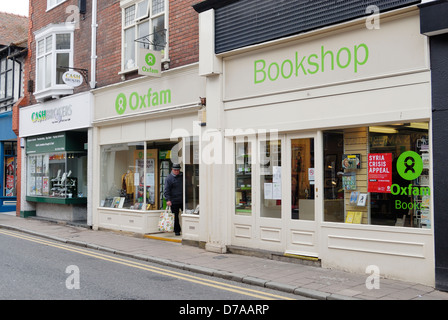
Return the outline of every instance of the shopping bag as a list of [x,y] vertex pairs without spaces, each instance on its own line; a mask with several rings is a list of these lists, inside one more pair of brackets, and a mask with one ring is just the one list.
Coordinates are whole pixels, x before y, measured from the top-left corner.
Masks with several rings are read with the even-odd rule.
[[167,207],[165,211],[160,214],[159,221],[158,225],[159,231],[166,232],[173,232],[174,230],[174,216],[172,212],[170,207]]

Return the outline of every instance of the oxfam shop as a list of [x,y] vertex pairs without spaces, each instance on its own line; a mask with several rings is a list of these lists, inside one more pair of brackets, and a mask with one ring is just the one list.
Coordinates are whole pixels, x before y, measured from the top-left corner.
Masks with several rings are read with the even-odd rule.
[[97,139],[95,143],[93,200],[94,220],[94,228],[101,228],[126,231],[144,234],[158,233],[158,222],[160,214],[166,207],[164,192],[165,179],[170,174],[173,163],[181,163],[184,182],[184,208],[182,216],[182,233],[183,239],[197,240],[199,230],[199,164],[193,160],[197,147],[192,134],[198,118],[198,112],[202,106],[199,97],[203,97],[205,92],[205,80],[198,76],[197,64],[164,72],[160,78],[144,77],[99,89],[94,90],[95,108],[93,122]]
[[[433,222],[432,198],[430,71],[427,39],[420,35],[418,10],[413,8],[382,15],[381,29],[367,30],[363,20],[348,23],[335,30],[317,31],[278,41],[223,55],[224,85],[224,119],[228,128],[243,135],[227,135],[228,150],[234,150],[234,167],[227,184],[231,189],[231,222],[229,239],[231,245],[268,250],[279,253],[319,261],[323,267],[333,267],[364,273],[368,266],[376,266],[382,275],[393,278],[416,281],[431,285],[434,281]],[[277,131],[275,135],[257,134],[262,127],[265,132]]]

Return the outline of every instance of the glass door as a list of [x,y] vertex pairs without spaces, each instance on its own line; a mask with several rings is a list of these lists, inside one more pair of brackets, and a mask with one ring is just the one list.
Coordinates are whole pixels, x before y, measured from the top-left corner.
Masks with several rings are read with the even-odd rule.
[[315,192],[314,188],[315,184],[314,147],[314,138],[306,138],[304,139],[291,139],[291,219],[296,220],[301,220],[314,221],[315,217],[315,212],[314,199]]
[[290,213],[283,219],[284,221],[286,235],[286,253],[306,256],[317,257],[317,233],[316,212],[318,184],[318,172],[321,170],[316,166],[317,160],[315,143],[316,141],[314,133],[309,135],[290,135],[287,140],[288,144],[287,157],[288,174],[286,183],[289,188],[289,194],[284,194],[287,201],[283,208]]
[[284,159],[281,153],[284,153],[285,137],[277,135],[266,140],[260,139],[258,153],[259,158],[257,179],[259,194],[257,204],[257,214],[256,225],[259,247],[265,249],[279,252],[284,249],[285,234],[283,221],[285,216],[284,205],[284,193],[287,188],[285,188],[285,175]]

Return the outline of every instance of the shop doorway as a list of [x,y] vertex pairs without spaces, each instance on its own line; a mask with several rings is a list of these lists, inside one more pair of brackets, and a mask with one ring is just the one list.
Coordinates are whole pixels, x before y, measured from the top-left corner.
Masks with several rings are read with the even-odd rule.
[[286,249],[284,253],[305,256],[318,257],[318,250],[317,246],[318,242],[317,220],[318,216],[316,213],[319,202],[317,202],[319,177],[318,172],[321,172],[318,165],[315,142],[317,140],[314,134],[310,135],[291,135],[287,137],[287,152],[286,161],[288,175],[285,178],[285,183],[289,188],[284,194],[285,203],[282,208],[285,213],[283,220],[286,237]]
[[321,154],[315,144],[317,140],[315,133],[297,135],[281,135],[274,139],[257,139],[252,137],[245,142],[235,142],[235,172],[234,176],[235,204],[232,217],[232,232],[231,236],[233,245],[249,247],[295,255],[314,257],[318,257],[318,227],[320,204],[318,200],[318,187],[321,180],[318,173],[322,171],[321,166],[316,159],[321,159]]

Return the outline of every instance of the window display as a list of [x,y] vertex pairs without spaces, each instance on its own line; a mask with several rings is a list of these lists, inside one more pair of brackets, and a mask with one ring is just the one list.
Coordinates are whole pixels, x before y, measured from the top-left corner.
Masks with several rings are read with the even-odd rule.
[[251,143],[247,142],[241,142],[235,144],[235,191],[235,213],[239,215],[252,215],[252,156]]
[[3,196],[8,197],[16,197],[16,168],[17,164],[16,161],[16,156],[17,142],[4,142],[4,181],[3,186],[4,184]]
[[143,186],[144,182],[144,142],[138,143],[106,145],[101,148],[101,206],[106,207],[117,208],[144,209],[144,199],[145,195]]
[[200,207],[199,204],[199,139],[191,137],[186,140],[185,145],[185,155],[184,172],[185,184],[184,188],[185,198],[184,212],[188,214],[199,214]]
[[[38,197],[61,198],[68,199],[83,198],[87,197],[87,152],[55,152],[53,153],[48,153],[28,155],[27,172],[28,179],[27,184],[28,185],[27,192],[27,197]],[[30,201],[35,200],[37,199],[29,199]]]
[[281,162],[281,140],[275,141],[260,141],[260,176],[261,188],[260,192],[261,198],[261,217],[277,218],[281,218],[281,208],[282,190],[281,188],[282,184],[281,169],[282,171]]
[[334,222],[355,223],[420,228],[431,228],[430,205],[430,191],[429,180],[430,172],[429,127],[428,123],[405,123],[401,124],[324,131],[324,220]]
[[164,180],[170,171],[170,151],[174,144],[169,142],[152,143],[138,142],[107,145],[101,147],[101,174],[100,191],[101,207],[135,210],[156,210],[163,209],[165,205],[163,197],[163,192]]
[[30,137],[26,139],[27,167],[27,201],[45,202],[67,204],[75,204],[87,203],[87,150],[86,152],[87,133],[80,131],[68,131],[66,132]]

